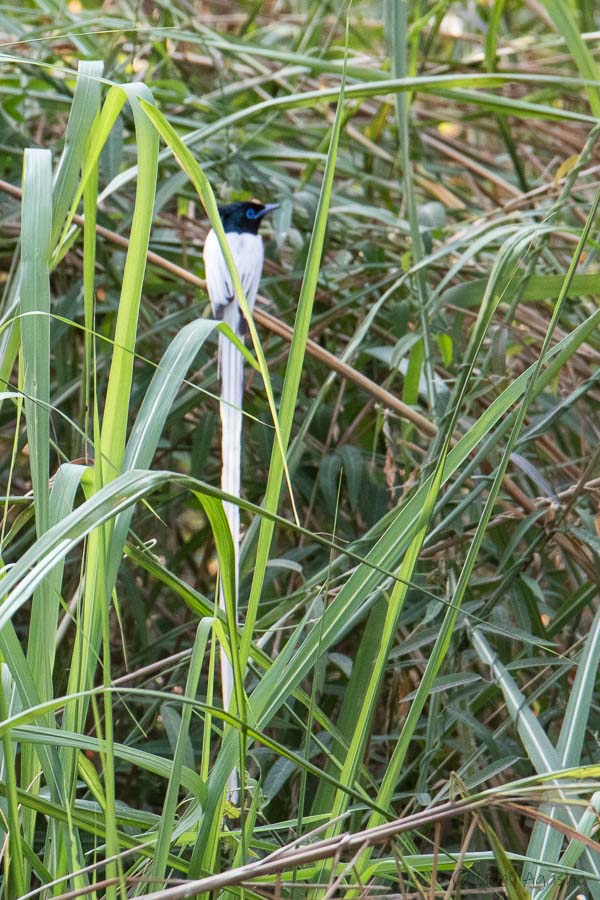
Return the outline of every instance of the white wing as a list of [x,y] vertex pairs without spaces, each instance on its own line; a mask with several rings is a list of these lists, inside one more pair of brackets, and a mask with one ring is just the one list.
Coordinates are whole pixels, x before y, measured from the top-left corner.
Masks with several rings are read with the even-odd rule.
[[263,241],[260,235],[229,233],[228,238],[234,259],[239,272],[246,297],[251,310],[254,308],[263,267],[264,255]]
[[[244,290],[250,309],[254,308],[263,266],[264,254],[262,238],[258,235],[231,232],[226,235]],[[206,239],[203,253],[208,291],[214,314],[218,318],[224,318],[225,308],[235,301],[231,277],[214,231],[211,229]],[[237,333],[239,318],[236,302],[235,315],[227,316],[227,320]]]

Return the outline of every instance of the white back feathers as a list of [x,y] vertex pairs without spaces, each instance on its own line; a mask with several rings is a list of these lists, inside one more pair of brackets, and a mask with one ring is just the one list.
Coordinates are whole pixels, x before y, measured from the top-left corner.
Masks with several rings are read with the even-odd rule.
[[[226,321],[239,336],[238,319],[240,312],[234,293],[230,274],[220,248],[215,232],[211,229],[206,239],[203,253],[208,291],[215,317]],[[250,309],[254,307],[262,272],[264,255],[262,238],[258,234],[227,232],[226,236],[233,256]],[[246,331],[242,324],[242,334]]]

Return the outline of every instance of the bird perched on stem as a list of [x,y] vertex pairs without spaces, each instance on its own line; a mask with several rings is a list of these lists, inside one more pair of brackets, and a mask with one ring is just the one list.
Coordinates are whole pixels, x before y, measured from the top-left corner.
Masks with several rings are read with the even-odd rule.
[[[220,395],[220,411],[222,427],[222,469],[221,486],[224,491],[238,498],[240,490],[243,372],[243,355],[225,335],[220,334],[218,341],[218,358],[221,388]],[[258,230],[264,217],[278,205],[254,202],[236,202],[219,208],[222,223],[241,281],[250,310],[254,307],[262,272],[264,257],[263,242]],[[215,317],[226,322],[237,336],[243,337],[249,329],[235,297],[231,277],[215,232],[211,229],[206,238],[203,255],[208,292]],[[238,556],[240,536],[239,506],[225,501],[224,505],[233,540],[236,565],[236,610],[238,587]],[[233,675],[230,662],[222,651],[221,662],[223,700],[225,708],[229,708],[233,687]],[[220,602],[224,607],[224,597],[221,591]]]

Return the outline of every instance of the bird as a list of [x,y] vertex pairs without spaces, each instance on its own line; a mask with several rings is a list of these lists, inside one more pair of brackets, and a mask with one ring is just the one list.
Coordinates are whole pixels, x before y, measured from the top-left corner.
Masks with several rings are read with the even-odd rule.
[[[221,487],[223,491],[236,497],[240,496],[243,379],[243,355],[226,335],[218,334],[218,363],[220,382],[220,413],[222,432],[221,444],[222,460]],[[258,230],[265,216],[279,206],[275,203],[264,204],[253,202],[235,202],[218,208],[224,231],[251,311],[254,306],[262,273],[264,258],[263,240]],[[210,229],[205,241],[203,255],[207,288],[214,317],[227,323],[236,335],[242,339],[249,329],[234,293],[231,277],[214,229]],[[239,506],[225,500],[224,507],[232,536],[235,558],[235,591],[236,621],[238,603],[240,523]],[[231,664],[222,650],[221,655],[221,676],[224,709],[230,706],[233,689],[233,674]],[[224,596],[221,590],[220,605],[224,608]]]

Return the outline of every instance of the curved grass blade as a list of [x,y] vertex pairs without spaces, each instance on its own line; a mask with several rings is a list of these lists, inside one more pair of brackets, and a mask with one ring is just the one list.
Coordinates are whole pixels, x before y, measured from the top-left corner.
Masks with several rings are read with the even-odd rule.
[[[569,698],[556,749],[559,767],[564,768],[574,767],[580,763],[586,729],[592,705],[593,694],[600,662],[600,610],[594,618],[592,627],[587,635]],[[543,865],[549,865],[558,860],[563,840],[562,834],[543,821],[539,821],[534,825],[527,852],[529,857],[543,861]],[[529,871],[534,879],[534,885],[539,879],[543,866]],[[552,817],[560,815],[560,810],[551,806],[546,812]]]
[[[192,705],[187,705],[183,708],[177,742],[172,763],[172,770],[164,802],[151,874],[158,881],[164,879],[175,821],[176,808],[178,799],[185,748],[187,743],[192,712]],[[208,618],[202,620],[198,626],[189,667],[185,691],[186,697],[195,698],[209,634],[215,620]]]
[[[22,251],[20,295],[21,366],[28,445],[34,501],[36,532],[38,537],[47,531],[49,523],[50,369],[50,279],[49,265],[52,225],[52,185],[51,154],[49,150],[29,149],[24,153],[21,240]],[[52,598],[48,578],[38,585],[33,597],[27,659],[37,658],[39,665],[31,669],[37,692],[45,699],[52,691],[51,647],[47,641],[53,641],[53,634],[48,629],[52,622],[52,609],[56,610],[56,601]],[[25,752],[21,768],[21,778],[24,786],[37,783],[40,764],[33,754]],[[28,810],[23,814],[23,836],[25,844],[33,845],[35,829],[35,814]],[[23,880],[28,880],[28,872],[22,871]]]
[[100,79],[103,73],[104,63],[100,60],[81,60],[78,65],[78,75],[65,134],[65,145],[55,173],[53,192],[53,215],[51,247],[56,245],[66,216],[78,188],[81,167],[86,153],[86,144],[100,105],[102,83]]
[[114,124],[127,98],[126,90],[128,86],[112,86],[107,94],[98,119],[90,130],[90,142],[79,184],[71,199],[70,208],[65,221],[61,235],[54,250],[55,257],[60,257],[62,250],[62,246],[68,239],[71,226],[88,180],[96,168],[101,152],[107,141]]
[[[158,146],[157,136],[139,107],[139,97],[153,98],[148,89],[139,82],[110,91],[97,124],[96,133],[90,138],[90,152],[65,229],[66,234],[82,193],[95,171],[99,156],[125,99],[129,100],[135,125],[137,150],[140,167],[129,242],[123,275],[102,425],[96,412],[94,427],[95,436],[94,447],[97,464],[94,469],[94,491],[121,471],[125,447],[138,320],[151,226],[156,185]],[[84,592],[70,669],[69,690],[74,694],[93,683],[93,674],[97,665],[103,622],[106,637],[106,617],[113,586],[107,579],[112,527],[112,520],[106,530],[100,529],[92,534],[87,546],[86,570],[95,576],[84,580]],[[81,730],[87,714],[87,704],[84,698],[81,703],[69,708],[65,727],[71,730]],[[73,777],[75,759],[66,753],[65,763]],[[113,793],[107,784],[107,804],[113,804]],[[110,832],[111,814],[107,811],[110,842],[117,840]],[[110,730],[110,711],[105,712]],[[106,776],[111,779],[111,769],[108,765]],[[74,785],[74,778],[70,776],[69,783]]]
[[[509,712],[530,760],[538,773],[550,776],[563,768],[558,752],[551,743],[542,726],[532,712],[524,696],[483,636],[479,628],[472,630],[473,645],[481,658],[491,668],[495,678],[503,693]],[[541,866],[534,869],[537,880],[532,883],[539,883],[539,876],[547,862],[550,866],[556,862],[562,841],[562,833],[552,830],[554,835],[560,835],[561,841],[550,838],[550,829],[548,825],[543,836],[538,830],[534,849],[540,856],[533,856],[529,849],[528,854],[531,858],[541,860]],[[566,796],[558,793],[563,802],[560,810],[553,808],[558,814],[560,820],[565,820],[572,828],[577,829],[578,824],[575,813]],[[596,880],[600,880],[600,863],[585,847],[586,863],[594,875]],[[532,872],[528,865],[523,872],[529,882]],[[545,843],[538,839],[542,836],[546,838]]]
[[182,168],[187,172],[201,200],[217,238],[231,277],[235,295],[247,322],[260,373],[262,377],[276,434],[276,444],[285,469],[290,498],[296,520],[298,522],[289,475],[285,461],[285,451],[268,368],[260,340],[245,295],[222,224],[213,190],[206,176],[192,154],[163,115],[153,107],[143,103],[144,111],[159,133],[172,150]]
[[[198,319],[182,328],[169,345],[154,374],[134,423],[127,445],[123,462],[123,471],[148,467],[151,463],[168,415],[183,380],[195,357],[207,338],[220,326],[212,320]],[[121,561],[123,549],[133,513],[132,509],[121,514],[116,520],[108,561],[108,584],[114,586]]]
[[563,38],[582,77],[587,83],[587,91],[590,107],[595,117],[600,119],[600,92],[598,85],[600,78],[600,71],[593,56],[586,43],[582,38],[578,25],[578,18],[565,0],[541,0],[543,5],[551,16],[558,32]]
[[47,528],[49,520],[49,457],[50,347],[50,292],[49,269],[50,240],[52,225],[52,191],[51,155],[49,150],[30,149],[25,151],[24,160],[22,220],[21,330],[23,381],[30,461],[36,514],[36,529],[39,537]]
[[[294,414],[297,404],[298,392],[320,269],[339,143],[343,119],[343,106],[345,83],[345,72],[344,68],[337,107],[318,204],[305,267],[281,396],[280,417],[283,445],[283,454],[287,454]],[[273,526],[268,519],[263,519],[260,529],[241,650],[244,666],[248,660],[273,534]],[[271,454],[267,486],[263,503],[265,510],[275,513],[278,507],[286,455],[278,456],[274,448]]]
[[137,326],[151,228],[156,185],[158,148],[158,139],[155,130],[151,128],[140,104],[147,108],[152,102],[152,96],[144,84],[127,85],[127,94],[134,117],[139,170],[141,174],[137,187],[130,239],[123,275],[123,280],[114,340],[114,347],[107,389],[102,431],[103,477],[104,483],[121,471],[125,446],[129,400],[131,388]]

